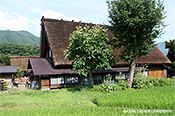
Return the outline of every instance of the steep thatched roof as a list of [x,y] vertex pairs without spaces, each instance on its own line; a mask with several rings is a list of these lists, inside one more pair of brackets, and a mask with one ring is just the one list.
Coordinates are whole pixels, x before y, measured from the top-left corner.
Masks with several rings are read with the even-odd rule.
[[[69,61],[64,58],[63,51],[68,47],[69,43],[69,35],[76,29],[75,27],[79,25],[84,26],[84,25],[88,25],[92,26],[96,24],[85,23],[70,21],[59,20],[42,18],[42,32],[41,37],[41,53],[44,52],[44,46],[42,46],[43,37],[46,37],[47,39],[52,53],[53,59],[55,66],[71,65],[73,61]],[[144,63],[153,64],[166,64],[171,62],[169,60],[157,47],[151,51],[149,55],[150,56],[142,56],[142,57],[138,59],[137,63],[140,64],[146,64]],[[115,49],[114,52],[116,61],[120,60],[119,53],[120,55],[121,49]],[[119,61],[121,62],[117,62],[116,65],[126,65],[126,63]],[[108,32],[108,37],[110,38],[113,36],[111,32],[109,30]],[[43,59],[42,53],[41,56]]]
[[38,56],[10,56],[9,59],[10,57],[10,61],[11,65],[16,66],[18,67],[24,71],[29,71],[27,70],[28,68],[28,59],[31,58],[38,58]]

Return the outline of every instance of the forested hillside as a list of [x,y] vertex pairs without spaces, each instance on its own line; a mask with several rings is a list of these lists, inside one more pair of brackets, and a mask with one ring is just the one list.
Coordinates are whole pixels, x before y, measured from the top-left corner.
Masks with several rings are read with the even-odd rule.
[[37,37],[34,35],[26,31],[16,31],[4,30],[0,30],[0,43],[11,43],[18,44],[33,45],[39,45],[39,41],[40,41],[39,37]]
[[18,44],[6,43],[4,44],[0,43],[0,54],[3,55],[12,55],[27,56],[39,56],[39,46],[37,45],[32,46],[30,45],[24,45],[20,44],[22,45]]
[[37,45],[32,46],[30,45],[18,44],[6,43],[4,44],[0,43],[0,65],[10,65],[10,61],[9,56],[17,55],[20,56],[39,56],[39,46]]

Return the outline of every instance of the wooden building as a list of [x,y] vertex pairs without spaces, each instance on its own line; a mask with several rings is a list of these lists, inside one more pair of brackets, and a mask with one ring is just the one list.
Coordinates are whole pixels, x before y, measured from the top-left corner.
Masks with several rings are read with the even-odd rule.
[[38,58],[38,56],[9,56],[10,62],[10,63],[12,66],[16,66],[20,68],[21,69],[23,70],[21,71],[27,72],[31,69],[28,69],[28,62],[29,58]]
[[[41,27],[40,50],[40,58],[30,58],[29,62],[29,68],[32,68],[33,72],[34,75],[38,77],[42,86],[42,88],[48,88],[69,87],[79,85],[89,84],[90,82],[89,78],[82,77],[80,78],[77,74],[77,73],[71,70],[72,66],[72,61],[69,61],[64,58],[63,51],[68,47],[69,43],[69,35],[77,28],[75,27],[79,25],[83,26],[87,25],[92,26],[96,24],[94,24],[77,22],[52,19],[47,19],[43,17],[41,20]],[[146,75],[150,76],[163,77],[167,77],[167,73],[164,64],[168,64],[171,63],[169,59],[156,47],[150,52],[149,56],[143,56],[138,59],[136,69],[143,69],[144,65],[148,65],[148,67],[145,72]],[[122,79],[126,79],[128,74],[129,68],[129,64],[128,64],[119,60],[121,59],[119,56],[121,52],[121,49],[115,49],[113,53],[115,56],[116,63],[111,70],[95,70],[93,71],[94,75],[94,83],[97,84],[102,83],[105,76],[110,74],[112,76],[112,80]],[[108,37],[112,39],[113,35],[109,30],[108,32]]]
[[1,79],[5,79],[6,82],[7,80],[8,86],[8,87],[12,86],[10,84],[12,79],[12,75],[17,73],[17,67],[15,66],[0,66],[0,77]]

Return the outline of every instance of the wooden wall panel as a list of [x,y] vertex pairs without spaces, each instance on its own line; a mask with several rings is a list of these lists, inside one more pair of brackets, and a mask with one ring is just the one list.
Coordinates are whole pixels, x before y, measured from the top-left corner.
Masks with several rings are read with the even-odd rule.
[[43,79],[41,80],[42,84],[42,88],[49,88],[50,84],[50,79]]
[[164,71],[162,70],[151,70],[149,71],[148,72],[148,76],[150,77],[154,77],[159,78],[164,77]]

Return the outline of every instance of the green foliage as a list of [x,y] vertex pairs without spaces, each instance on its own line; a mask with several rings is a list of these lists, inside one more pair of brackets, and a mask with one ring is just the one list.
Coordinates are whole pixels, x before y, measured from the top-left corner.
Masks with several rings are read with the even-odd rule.
[[3,84],[3,90],[7,90],[7,88],[8,84],[4,78],[0,78],[0,81],[6,82]]
[[20,78],[24,76],[24,72],[21,70],[23,69],[21,69],[18,67],[17,66],[17,70],[16,77],[19,78]]
[[96,102],[98,106],[105,107],[125,107],[129,108],[134,109],[138,108],[146,110],[147,109],[152,110],[150,109],[161,110],[173,110],[174,108],[174,101],[175,95],[174,90],[174,86],[166,86],[164,87],[154,88],[144,89],[132,90],[120,91],[115,93],[105,94],[105,95],[103,94],[96,96],[94,101]]
[[1,53],[0,58],[0,60],[3,66],[4,65],[10,65],[10,62],[9,55],[2,55]]
[[27,56],[39,56],[39,49],[40,49],[38,45],[31,46],[27,45],[19,44],[6,43],[4,44],[0,43],[0,53],[2,56],[5,55],[12,55]]
[[110,22],[112,26],[108,28],[110,28],[114,34],[115,38],[111,39],[111,43],[114,47],[119,48],[123,47],[122,48],[121,55],[120,53],[121,60],[130,64],[130,68],[128,78],[128,82],[130,88],[133,80],[134,71],[136,63],[138,58],[142,56],[149,55],[150,51],[155,47],[154,43],[154,39],[159,37],[161,34],[165,25],[163,21],[165,19],[164,12],[164,8],[163,3],[159,0],[108,0],[107,3],[108,3],[108,7]]
[[70,35],[69,39],[70,43],[68,47],[65,51],[65,58],[70,60],[74,60],[73,65],[73,70],[75,70],[81,75],[87,76],[89,70],[90,81],[91,79],[91,84],[93,84],[92,73],[93,70],[96,69],[111,69],[111,62],[114,56],[112,54],[113,51],[110,44],[109,46],[107,43],[108,43],[107,29],[104,29],[104,28],[97,25],[92,27],[90,27],[86,25],[85,27],[78,26],[75,31],[71,34]]
[[118,86],[117,85],[118,89],[117,87],[118,92],[120,89],[119,89],[121,86],[121,90],[125,90],[129,88],[127,81],[122,80],[118,80],[120,81],[116,83]]
[[138,71],[139,72],[135,72],[134,79],[133,80],[132,87],[135,88],[139,89],[145,86],[145,85],[147,78],[148,77],[144,76],[142,72]]
[[8,83],[7,82],[3,84],[3,90],[7,91],[5,90],[9,89],[6,87],[8,87]]
[[170,78],[166,79],[168,78],[158,78],[158,79],[155,77],[149,77],[151,78],[144,76],[141,72],[137,72],[135,75],[132,85],[133,88],[137,89],[146,88],[157,87],[164,86],[168,86],[175,85],[174,81],[172,80],[174,79],[168,79]]
[[170,69],[168,69],[168,76],[170,77],[175,76],[175,71],[174,73],[175,69],[175,39],[171,40],[168,42],[167,40],[165,43],[165,48],[168,48],[169,50],[167,56],[172,63],[170,67]]
[[[153,40],[158,37],[160,33],[161,33],[164,26],[163,19],[165,18],[164,13],[164,8],[163,3],[157,0],[115,0],[111,1],[107,1],[108,5],[109,16],[111,25],[112,25],[111,29],[114,33],[116,38],[113,41],[116,47],[120,48],[122,46],[124,47],[122,51],[121,57],[125,62],[129,62],[129,63],[133,60],[133,56],[137,55],[138,53],[139,57],[143,55],[148,55],[150,51],[154,48],[154,42]],[[118,42],[117,44],[115,43]]]
[[21,110],[17,109],[8,111],[0,112],[0,115],[3,116],[33,116],[112,116],[121,115],[124,113],[121,111],[125,110],[121,108],[118,109],[110,107],[105,107],[107,108],[101,107],[89,107],[85,106],[81,107],[71,106],[69,107],[53,107],[47,108],[41,107],[37,108],[23,109]]
[[172,76],[171,79],[175,79],[175,76]]
[[[175,98],[174,90],[174,86],[166,86],[168,87],[150,88],[151,89],[130,90],[115,92],[107,93],[88,91],[83,91],[85,90],[74,92],[76,91],[68,91],[67,89],[49,90],[41,90],[43,91],[38,90],[16,91],[10,91],[6,93],[0,93],[0,110],[1,108],[0,115],[3,116],[29,116],[33,115],[38,116],[53,116],[57,115],[72,116],[107,116],[138,115],[149,116],[170,115],[174,115],[174,96]],[[139,114],[133,113],[124,113],[123,110],[134,110],[173,110],[169,113],[143,113]]]
[[0,30],[0,43],[9,43],[18,44],[33,45],[31,46],[35,45],[39,45],[39,41],[40,41],[39,37],[37,37],[34,35],[26,31],[12,31],[6,30],[4,31]]
[[80,88],[76,90],[80,90],[81,91],[82,88],[83,90],[94,91],[99,92],[108,93],[116,91],[127,90],[129,88],[127,82],[127,81],[120,80],[119,82],[114,84],[108,83],[101,84],[92,86],[81,87],[81,89],[80,89]]
[[115,84],[101,84],[97,85],[92,87],[94,88],[90,89],[91,91],[104,92],[104,93],[108,92],[117,91],[118,86]]

